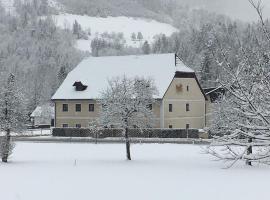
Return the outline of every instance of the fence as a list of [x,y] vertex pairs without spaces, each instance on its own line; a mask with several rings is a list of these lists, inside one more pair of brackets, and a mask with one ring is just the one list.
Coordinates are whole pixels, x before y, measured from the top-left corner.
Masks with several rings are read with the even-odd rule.
[[[129,129],[129,137],[134,138],[199,138],[199,131],[196,129],[188,129],[188,131],[185,130],[187,129]],[[102,129],[97,132],[96,130],[85,128],[53,128],[52,133],[53,136],[64,137],[92,137],[97,138],[118,137],[123,137],[123,130],[121,129]]]

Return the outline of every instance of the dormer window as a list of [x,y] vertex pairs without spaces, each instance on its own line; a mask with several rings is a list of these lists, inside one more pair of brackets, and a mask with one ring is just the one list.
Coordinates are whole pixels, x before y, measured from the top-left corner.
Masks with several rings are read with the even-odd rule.
[[83,85],[81,81],[77,81],[72,85],[74,86],[76,91],[82,91],[86,90],[88,86],[84,85]]

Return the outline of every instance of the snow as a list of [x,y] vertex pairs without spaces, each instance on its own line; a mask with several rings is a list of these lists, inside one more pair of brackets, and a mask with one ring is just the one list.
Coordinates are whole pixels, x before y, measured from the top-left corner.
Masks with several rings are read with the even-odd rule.
[[[117,33],[122,32],[124,33],[124,37],[126,41],[128,46],[138,47],[143,44],[144,41],[147,40],[151,43],[154,39],[153,37],[158,34],[164,34],[168,36],[175,32],[180,31],[171,25],[153,20],[141,18],[135,18],[122,16],[118,17],[108,17],[104,18],[100,17],[92,17],[84,15],[84,16],[65,13],[66,14],[54,15],[55,22],[59,27],[64,28],[72,29],[72,26],[76,19],[79,24],[80,24],[83,30],[91,30],[91,35],[88,40],[79,40],[76,46],[78,49],[91,52],[90,45],[92,39],[97,36],[105,32],[109,33],[113,32]],[[142,41],[131,41],[131,33],[136,33],[140,32],[143,34],[144,40]]]
[[[115,56],[107,57],[90,57],[82,61],[74,70],[69,73],[67,77],[52,98],[53,100],[60,99],[97,99],[100,97],[100,93],[108,87],[108,79],[124,75],[129,78],[132,78],[136,76],[148,78],[152,78],[160,94],[154,97],[162,99],[175,74],[175,71],[194,72],[193,70],[185,66],[182,62],[178,61],[177,67],[175,67],[175,54],[154,54],[152,55]],[[72,85],[73,85],[75,81],[81,81],[81,83],[88,86],[85,91],[76,91]]]
[[154,144],[132,145],[131,150],[134,161],[125,161],[125,146],[121,144],[108,144],[104,145],[61,143],[23,143],[19,142],[12,157],[11,162],[7,164],[0,163],[0,177],[1,199],[6,200],[46,200],[50,199],[81,200],[97,199],[102,200],[165,200],[177,200],[181,199],[196,200],[202,199],[213,200],[226,200],[230,199],[237,200],[252,200],[257,199],[268,200],[270,195],[269,186],[270,173],[269,167],[263,166],[248,167],[241,163],[230,169],[225,170],[222,163],[211,161],[208,155],[201,154],[201,146],[191,145]]
[[[31,136],[51,136],[51,130],[50,128],[46,128],[44,129],[30,129],[25,131],[21,133],[19,133],[11,132],[11,136],[16,136],[23,137],[28,136],[26,137]],[[5,134],[4,132],[0,132],[0,136],[6,135]]]
[[64,6],[62,4],[55,0],[48,0],[48,3],[49,7],[55,8],[57,10],[61,12],[65,10]]
[[45,104],[41,106],[37,106],[33,112],[31,113],[30,117],[46,117],[41,115],[50,115],[51,118],[54,118],[55,110],[54,111],[54,106],[52,106],[48,104]]

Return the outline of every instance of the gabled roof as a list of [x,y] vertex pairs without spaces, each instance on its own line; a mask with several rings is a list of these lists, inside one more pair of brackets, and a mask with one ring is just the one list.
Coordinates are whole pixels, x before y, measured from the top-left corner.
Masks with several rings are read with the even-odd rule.
[[[83,60],[75,69],[70,72],[62,84],[53,96],[51,100],[58,100],[67,99],[71,100],[80,99],[99,99],[101,91],[102,91],[108,87],[108,80],[114,77],[118,77],[124,75],[128,77],[139,77],[152,78],[160,94],[154,97],[157,98],[162,98],[175,75],[175,72],[194,73],[194,71],[185,65],[178,59],[176,60],[175,54],[154,54],[152,55],[142,55],[122,56],[100,57],[90,57]],[[89,86],[83,91],[76,91],[73,86],[74,83],[80,81],[84,85]]]
[[48,103],[49,104],[40,105],[42,106],[37,106],[33,112],[31,113],[30,117],[43,117],[41,116],[45,117],[43,116],[51,117],[53,118],[55,113],[54,106],[53,106]]
[[225,94],[226,90],[227,89],[225,89],[221,86],[218,87],[206,88],[203,89],[206,95],[210,97],[210,101],[213,102],[214,102],[219,99],[219,98]]

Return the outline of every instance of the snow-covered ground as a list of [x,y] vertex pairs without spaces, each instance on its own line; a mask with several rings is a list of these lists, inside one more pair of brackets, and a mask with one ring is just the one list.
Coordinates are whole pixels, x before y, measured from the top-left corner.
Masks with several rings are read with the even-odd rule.
[[[30,129],[25,131],[21,133],[17,133],[13,132],[10,134],[13,136],[47,136],[51,135],[51,129],[47,128],[49,129]],[[4,133],[0,132],[0,136],[5,135]]]
[[160,145],[156,144],[132,145],[132,155],[134,160],[130,162],[125,160],[125,147],[121,144],[96,145],[92,144],[18,143],[10,164],[0,164],[0,183],[1,199],[6,200],[52,200],[56,199],[75,200],[87,200],[91,199],[106,200],[181,200],[230,200],[252,200],[257,199],[268,200],[270,195],[269,186],[270,175],[268,167],[264,166],[246,167],[241,163],[228,170],[222,169],[222,163],[211,161],[208,155],[201,154],[201,147],[193,145],[176,145],[168,144]]
[[154,38],[153,37],[158,34],[164,34],[168,36],[179,30],[168,24],[159,22],[154,20],[139,18],[123,17],[125,16],[117,17],[109,17],[105,18],[99,17],[94,17],[77,15],[69,14],[61,14],[59,15],[55,15],[54,18],[57,25],[62,28],[67,28],[72,29],[72,26],[75,21],[76,20],[81,26],[84,31],[91,30],[91,35],[88,40],[79,40],[77,44],[77,48],[81,49],[81,50],[90,52],[90,44],[92,39],[97,36],[105,32],[111,33],[112,32],[118,33],[123,32],[127,45],[137,47],[141,45],[142,41],[138,42],[130,40],[132,33],[136,33],[141,32],[144,38],[143,41],[147,40],[150,42],[152,42]]

